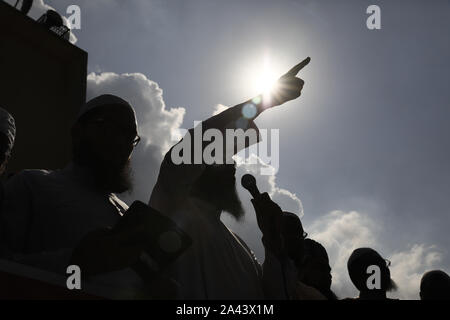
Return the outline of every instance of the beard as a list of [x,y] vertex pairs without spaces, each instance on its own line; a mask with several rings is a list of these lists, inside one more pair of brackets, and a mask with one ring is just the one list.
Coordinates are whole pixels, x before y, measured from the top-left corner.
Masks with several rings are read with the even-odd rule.
[[242,220],[243,217],[245,213],[240,199],[237,192],[236,186],[234,184],[233,188],[229,188],[229,190],[224,190],[224,194],[225,196],[221,198],[223,200],[217,203],[221,205],[221,210],[222,210],[228,213],[232,216],[238,221]]
[[234,174],[227,172],[217,172],[213,169],[206,169],[194,184],[191,190],[191,194],[201,199],[202,200],[211,204],[219,210],[227,212],[239,222],[244,217],[244,210],[236,189]]
[[97,185],[108,192],[115,193],[132,192],[132,185],[131,164],[129,159],[124,164],[120,166],[108,165],[103,164],[102,168],[98,167],[94,170],[95,174],[94,174]]
[[74,162],[84,167],[89,168],[94,178],[95,183],[98,188],[109,193],[122,193],[127,191],[132,192],[132,183],[131,164],[130,159],[120,162],[116,161],[112,161],[107,158],[98,155],[88,141],[85,141],[78,146],[74,153]]

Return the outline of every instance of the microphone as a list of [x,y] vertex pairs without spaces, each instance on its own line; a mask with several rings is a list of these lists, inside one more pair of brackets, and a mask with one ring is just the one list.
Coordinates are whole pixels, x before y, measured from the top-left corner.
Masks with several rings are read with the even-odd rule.
[[261,195],[256,184],[256,180],[254,176],[250,174],[246,174],[242,176],[241,181],[241,185],[247,190],[248,190],[253,197],[255,199],[259,198]]

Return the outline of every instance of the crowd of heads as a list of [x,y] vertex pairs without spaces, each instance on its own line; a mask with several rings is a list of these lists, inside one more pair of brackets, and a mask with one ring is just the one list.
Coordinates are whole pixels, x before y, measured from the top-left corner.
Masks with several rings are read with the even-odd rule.
[[[290,212],[283,212],[282,233],[287,253],[295,264],[298,272],[298,280],[308,286],[315,288],[328,300],[339,300],[331,288],[332,284],[332,271],[326,249],[318,241],[308,238],[299,217],[295,214]],[[372,300],[388,300],[387,293],[398,290],[397,285],[391,277],[390,266],[390,261],[384,258],[376,250],[366,247],[361,247],[354,250],[349,257],[347,263],[348,274],[354,286],[359,292],[357,299]],[[450,276],[442,270],[434,270],[424,273],[420,285],[420,299],[425,300],[450,300]]]

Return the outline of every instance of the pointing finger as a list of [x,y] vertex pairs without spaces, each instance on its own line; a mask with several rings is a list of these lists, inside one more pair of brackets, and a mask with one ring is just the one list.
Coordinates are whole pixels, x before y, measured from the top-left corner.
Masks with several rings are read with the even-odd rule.
[[309,58],[311,57],[308,57],[301,62],[289,70],[284,76],[296,76],[298,72],[302,69],[307,65],[308,65],[311,59]]

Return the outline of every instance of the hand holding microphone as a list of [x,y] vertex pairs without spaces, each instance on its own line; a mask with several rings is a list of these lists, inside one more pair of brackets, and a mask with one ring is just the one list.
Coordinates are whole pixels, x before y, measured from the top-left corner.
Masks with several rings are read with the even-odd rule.
[[241,185],[247,190],[248,190],[253,197],[255,199],[261,196],[261,195],[258,188],[256,184],[256,180],[254,176],[250,174],[246,174],[242,176],[241,181]]
[[275,255],[280,256],[283,252],[283,244],[281,235],[282,211],[280,207],[274,202],[270,198],[267,192],[260,193],[256,185],[256,181],[255,177],[249,174],[245,174],[241,180],[241,184],[245,189],[249,191],[253,198],[251,201],[255,210],[258,225],[263,235],[262,241],[265,248],[273,252]]

